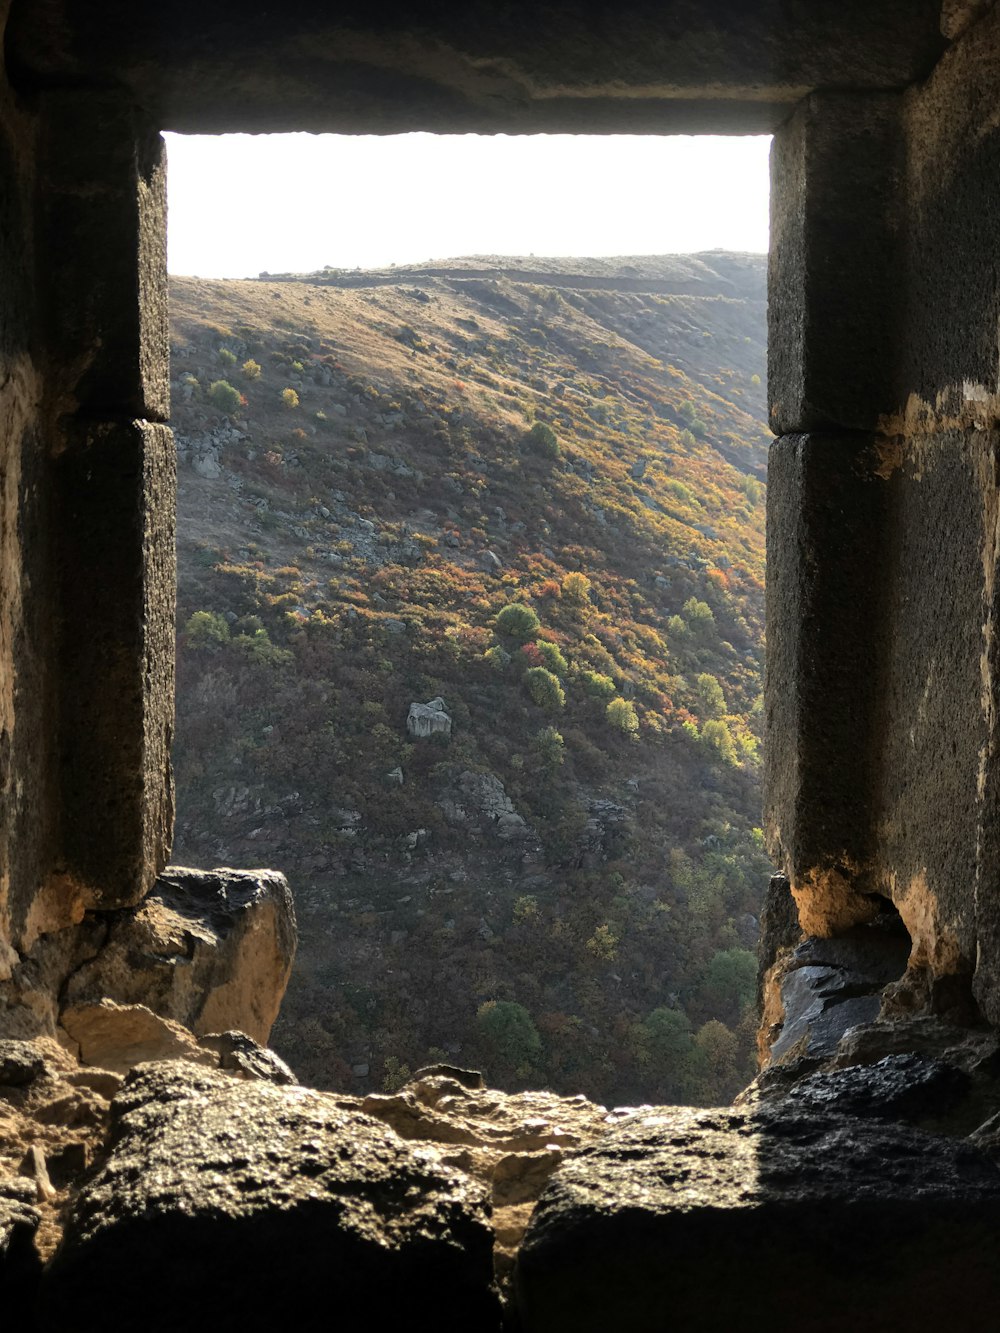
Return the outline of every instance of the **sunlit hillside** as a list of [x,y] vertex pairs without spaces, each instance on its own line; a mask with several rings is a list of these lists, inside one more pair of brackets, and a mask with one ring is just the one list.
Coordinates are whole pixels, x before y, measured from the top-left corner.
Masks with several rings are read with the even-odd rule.
[[711,253],[698,257],[581,261],[476,259],[377,274],[334,273],[247,282],[173,281],[173,397],[180,466],[179,687],[176,759],[179,807],[175,860],[199,864],[267,865],[286,871],[296,895],[303,941],[275,1045],[309,1083],[353,1090],[396,1086],[408,1070],[437,1059],[479,1067],[501,1086],[547,1086],[608,1101],[720,1100],[748,1076],[757,909],[768,871],[759,835],[759,727],[763,621],[764,259]]

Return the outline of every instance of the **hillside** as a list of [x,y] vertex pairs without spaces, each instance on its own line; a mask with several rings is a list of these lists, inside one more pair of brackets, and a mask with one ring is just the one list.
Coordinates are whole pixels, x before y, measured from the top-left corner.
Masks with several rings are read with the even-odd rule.
[[371,274],[334,272],[239,282],[172,280],[173,390],[179,465],[178,821],[174,860],[197,864],[267,865],[286,871],[296,895],[303,940],[274,1044],[308,1083],[353,1091],[394,1086],[408,1070],[437,1059],[478,1066],[502,1087],[544,1086],[605,1101],[718,1101],[748,1076],[757,909],[768,872],[759,831],[759,731],[763,622],[764,258],[713,254],[595,261],[482,257]]

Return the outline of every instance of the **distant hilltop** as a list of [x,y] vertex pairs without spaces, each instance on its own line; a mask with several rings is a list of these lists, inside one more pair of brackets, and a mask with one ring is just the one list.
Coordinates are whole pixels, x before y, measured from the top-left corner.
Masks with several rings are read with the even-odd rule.
[[259,281],[294,281],[345,288],[375,287],[431,279],[497,279],[579,289],[629,291],[682,295],[723,295],[765,301],[767,255],[716,250],[686,255],[591,257],[560,257],[473,255],[377,269],[348,269],[332,267],[309,273],[259,273]]

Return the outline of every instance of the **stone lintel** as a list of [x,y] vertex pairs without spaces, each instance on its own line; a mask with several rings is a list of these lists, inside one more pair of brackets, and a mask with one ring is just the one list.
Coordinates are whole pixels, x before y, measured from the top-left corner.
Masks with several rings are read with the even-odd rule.
[[940,31],[941,0],[627,0],[551,0],[543,6],[516,6],[500,14],[490,0],[470,0],[462,5],[373,4],[350,0],[328,7],[311,0],[286,0],[279,11],[229,0],[172,0],[167,17],[162,7],[122,0],[15,0],[8,39],[9,61],[22,87],[102,83],[124,88],[156,114],[161,127],[199,132],[309,130],[374,133],[434,130],[445,132],[706,132],[770,132],[798,99],[816,87],[901,88],[926,75],[946,45]]
[[166,184],[164,144],[158,132],[120,92],[60,91],[42,97],[38,217],[40,239],[39,281],[55,414],[165,420],[169,413],[169,346],[166,268]]
[[147,891],[166,862],[172,834],[173,804],[169,758],[173,726],[175,563],[175,460],[172,434],[166,426],[134,421],[82,424],[74,428],[55,466],[59,539],[60,665],[59,734],[62,829],[60,874],[68,892],[78,894],[86,905],[105,908],[134,904]]
[[893,350],[898,296],[897,215],[902,164],[901,99],[895,93],[816,93],[804,100],[776,136],[772,147],[771,244],[769,271],[769,408],[771,427],[779,434],[803,431],[874,428],[882,415],[893,411]]
[[771,447],[768,494],[765,826],[772,855],[790,879],[804,931],[818,936],[837,932],[870,917],[869,885],[879,744],[878,721],[884,646],[881,639],[887,571],[884,554],[894,458],[891,447],[877,436],[861,433],[784,436]]

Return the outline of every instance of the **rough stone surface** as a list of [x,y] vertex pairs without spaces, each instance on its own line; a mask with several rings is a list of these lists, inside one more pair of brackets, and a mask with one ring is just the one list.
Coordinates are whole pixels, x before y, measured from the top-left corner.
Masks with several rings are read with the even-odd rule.
[[4,1183],[0,1179],[0,1284],[5,1310],[25,1312],[33,1301],[42,1266],[33,1242],[40,1218],[36,1210],[18,1199],[4,1197]]
[[171,434],[166,427],[137,422],[79,426],[58,461],[60,598],[63,609],[59,663],[62,691],[60,709],[60,798],[63,826],[61,880],[63,898],[90,907],[110,908],[138,903],[166,862],[172,830],[173,792],[169,761],[173,727],[173,654],[175,590],[174,523],[175,464]]
[[630,1333],[676,1328],[695,1333],[784,1327],[793,1311],[795,1326],[810,1333],[832,1333],[847,1326],[870,1333],[953,1325],[985,1332],[993,1325],[1000,1280],[994,1257],[1000,1226],[1000,1168],[974,1147],[902,1126],[783,1106],[779,1114],[664,1108],[628,1120],[562,1166],[539,1200],[520,1252],[515,1279],[525,1333],[585,1333],[612,1328]]
[[766,609],[769,626],[765,692],[768,759],[765,781],[765,829],[770,852],[790,881],[804,934],[827,935],[873,918],[878,903],[868,895],[882,887],[872,878],[876,834],[873,817],[878,779],[880,686],[885,644],[880,632],[886,591],[881,573],[894,452],[878,437],[858,434],[786,436],[772,445],[769,463]]
[[896,327],[897,296],[900,290],[897,217],[903,161],[900,96],[896,94],[823,93],[806,98],[775,138],[772,150],[771,230],[768,314],[768,389],[770,422],[777,434],[872,428],[895,406],[892,359],[882,353]]
[[237,1029],[266,1044],[289,978],[296,944],[295,910],[286,880],[278,872],[219,869],[207,872],[169,866],[139,907],[110,916],[106,941],[92,959],[75,970],[64,989],[64,1002],[71,1005],[107,997],[121,1004],[142,1004],[200,1034]]
[[819,1113],[829,1111],[893,1121],[903,1121],[931,1128],[949,1115],[970,1093],[971,1078],[967,1073],[943,1061],[914,1054],[888,1055],[877,1063],[810,1075],[798,1081],[787,1093],[788,1100],[795,1107]]
[[804,1057],[824,1057],[833,1053],[844,1034],[853,1027],[874,1022],[881,1012],[887,987],[906,972],[911,942],[895,917],[885,916],[831,939],[807,938],[785,954],[770,971],[762,1025],[762,1052],[768,1061],[782,1061]]
[[106,999],[98,1002],[70,1005],[63,1010],[60,1016],[63,1029],[78,1049],[82,1063],[123,1074],[143,1061],[180,1060],[218,1067],[217,1054],[200,1046],[192,1034],[179,1024],[163,1018],[140,1004],[120,1005]]
[[157,127],[143,117],[129,97],[116,93],[64,89],[46,92],[40,107],[42,180],[38,224],[42,241],[53,258],[45,272],[44,309],[46,336],[55,374],[49,390],[57,396],[61,415],[84,411],[89,418],[124,416],[164,422],[169,414],[169,345],[165,247],[166,213],[165,148]]
[[648,132],[772,131],[791,105],[815,86],[889,88],[923,76],[945,44],[940,32],[941,0],[841,0],[834,13],[814,0],[784,0],[777,12],[771,0],[670,0],[634,0],[623,10],[602,0],[558,0],[521,21],[515,12],[503,23],[485,1],[415,13],[394,3],[372,12],[353,2],[328,13],[306,0],[289,0],[276,26],[271,15],[223,4],[208,8],[177,0],[168,26],[124,0],[105,0],[97,10],[85,0],[25,0],[15,6],[9,43],[22,83],[91,81],[126,87],[165,128],[198,132],[303,130],[401,132],[416,128],[449,132],[609,131]]
[[288,1065],[272,1051],[261,1046],[244,1032],[229,1031],[224,1033],[202,1036],[199,1040],[199,1046],[218,1055],[219,1068],[244,1078],[261,1080],[281,1085],[295,1084],[297,1080]]
[[408,734],[417,738],[428,738],[437,734],[450,735],[452,727],[452,719],[446,711],[445,701],[438,696],[425,704],[411,702],[406,722]]
[[353,1105],[383,1121],[404,1139],[435,1144],[445,1163],[467,1172],[488,1189],[492,1202],[495,1273],[504,1293],[508,1289],[516,1253],[536,1200],[548,1179],[570,1153],[598,1138],[626,1112],[611,1112],[581,1096],[565,1097],[542,1091],[509,1094],[485,1087],[480,1073],[443,1066],[433,1066],[417,1072],[398,1093],[339,1101],[344,1105]]
[[[484,1191],[467,1177],[443,1165],[432,1148],[413,1148],[371,1117],[343,1112],[324,1094],[239,1081],[188,1066],[160,1065],[135,1071],[116,1103],[112,1150],[104,1164],[76,1201],[62,1245],[47,1276],[41,1323],[43,1330],[127,1328],[139,1308],[148,1333],[178,1327],[174,1302],[149,1300],[167,1273],[183,1274],[186,1328],[282,1326],[357,1329],[400,1327],[429,1331],[444,1328],[499,1329],[499,1302],[492,1282],[490,1213]],[[94,1300],[80,1300],[83,1290],[95,1292]]]

